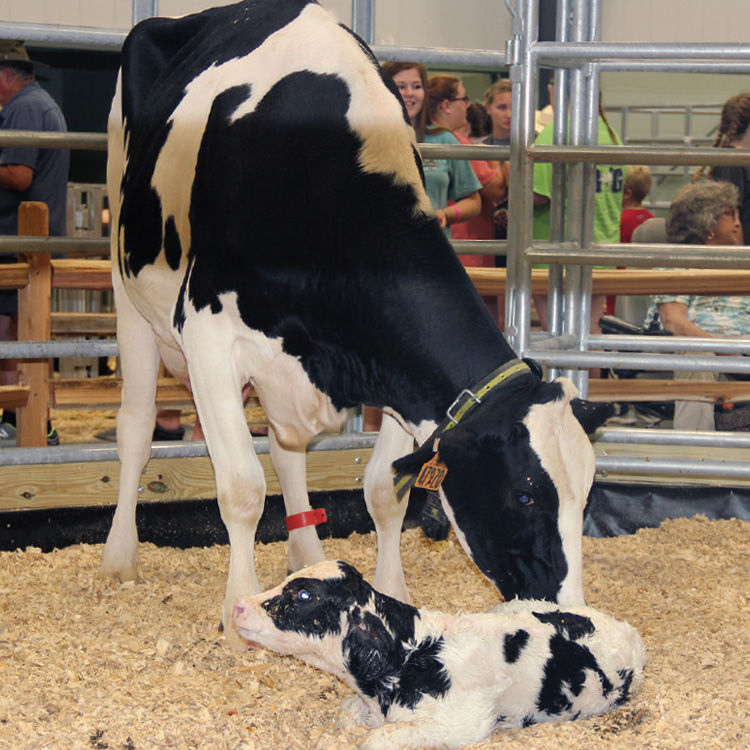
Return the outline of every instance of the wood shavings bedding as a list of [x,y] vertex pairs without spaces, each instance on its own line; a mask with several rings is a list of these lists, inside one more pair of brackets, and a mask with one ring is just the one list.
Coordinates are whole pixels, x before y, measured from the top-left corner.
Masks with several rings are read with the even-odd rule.
[[[333,750],[356,747],[367,731],[361,727],[342,732],[336,728],[337,707],[351,692],[337,680],[299,662],[262,651],[232,652],[223,647],[217,628],[228,558],[228,547],[182,550],[141,546],[141,583],[120,585],[97,577],[101,545],[80,545],[45,554],[32,549],[0,554],[0,748],[113,749],[190,748],[256,750],[275,748]],[[696,519],[667,521],[658,529],[643,529],[633,536],[584,540],[585,586],[589,603],[638,627],[649,650],[649,664],[641,691],[618,711],[591,720],[552,724],[501,732],[474,748],[607,750],[656,749],[727,750],[746,746],[750,728],[750,522]],[[405,532],[402,545],[407,579],[416,605],[435,609],[481,611],[498,602],[493,588],[476,572],[452,536],[440,544],[424,539],[418,529]],[[375,535],[325,540],[328,557],[348,559],[370,579],[374,573]],[[286,544],[259,545],[256,556],[262,585],[275,585],[286,572]]]

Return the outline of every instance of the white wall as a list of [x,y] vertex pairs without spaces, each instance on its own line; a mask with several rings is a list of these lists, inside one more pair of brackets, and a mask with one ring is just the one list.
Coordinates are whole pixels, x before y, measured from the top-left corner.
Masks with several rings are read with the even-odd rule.
[[748,30],[750,26],[750,2],[746,0],[658,0],[603,0],[602,21],[602,40],[607,41],[631,41],[673,43],[695,42],[744,43],[748,41]]
[[[486,49],[504,49],[505,40],[510,36],[510,16],[503,0],[375,0],[375,42],[381,44],[411,46],[438,46]],[[750,0],[607,0],[603,0],[602,38],[606,41],[696,42],[747,42],[750,25]],[[0,0],[0,21],[26,22],[118,28],[130,27],[132,15],[132,0]],[[229,0],[159,0],[159,12],[163,15],[180,15],[199,11],[211,6],[228,4]],[[330,9],[346,24],[351,22],[351,0],[322,0],[322,5]],[[540,0],[545,3],[555,0]]]

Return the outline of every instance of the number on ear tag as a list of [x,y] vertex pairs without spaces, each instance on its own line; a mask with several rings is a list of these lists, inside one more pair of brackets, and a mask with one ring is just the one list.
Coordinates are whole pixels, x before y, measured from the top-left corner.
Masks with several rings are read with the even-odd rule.
[[439,453],[436,453],[428,462],[424,464],[416,480],[415,485],[417,487],[432,491],[436,491],[441,485],[447,474],[447,467],[439,460]]

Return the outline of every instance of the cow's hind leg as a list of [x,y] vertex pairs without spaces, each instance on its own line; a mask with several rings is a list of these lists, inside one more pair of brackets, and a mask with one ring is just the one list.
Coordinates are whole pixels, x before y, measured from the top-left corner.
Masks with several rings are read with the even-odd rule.
[[122,581],[136,580],[138,576],[137,568],[138,542],[136,523],[136,508],[142,472],[149,459],[156,412],[155,400],[159,362],[159,355],[154,334],[150,326],[135,308],[115,277],[118,343],[123,379],[121,406],[117,416],[117,438],[120,472],[118,501],[111,528],[104,548],[101,567],[102,574],[115,577]]
[[[230,559],[227,586],[223,608],[222,620],[228,644],[238,649],[245,645],[233,626],[232,613],[237,599],[255,594],[260,591],[254,567],[254,548],[255,534],[265,501],[266,485],[262,467],[254,451],[251,436],[246,422],[242,396],[243,379],[238,373],[232,357],[232,344],[222,340],[221,332],[210,326],[203,326],[199,337],[194,330],[192,335],[184,334],[184,338],[193,395],[201,422],[215,474],[217,494],[221,515],[230,539]],[[195,346],[187,347],[191,339]]]
[[[269,429],[269,442],[271,459],[282,490],[287,517],[310,510],[306,479],[306,453],[304,448],[300,450],[287,449],[278,442],[274,429]],[[325,559],[325,555],[314,524],[289,531],[289,572],[295,572],[305,566]]]
[[381,429],[370,460],[365,471],[364,491],[367,508],[374,522],[377,535],[378,554],[374,586],[376,590],[405,602],[409,602],[409,596],[403,573],[400,552],[400,541],[401,531],[408,503],[408,495],[399,501],[394,492],[392,462],[413,451],[414,439],[394,418],[384,413]]

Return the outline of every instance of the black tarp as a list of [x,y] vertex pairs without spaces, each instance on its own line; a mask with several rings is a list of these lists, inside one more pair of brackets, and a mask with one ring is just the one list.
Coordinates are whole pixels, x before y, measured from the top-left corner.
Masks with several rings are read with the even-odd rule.
[[[584,519],[584,535],[602,537],[633,533],[642,527],[656,527],[665,519],[703,514],[710,519],[735,518],[750,521],[750,488],[643,485],[614,483],[596,483],[592,490]],[[17,511],[0,514],[0,550],[6,551],[34,546],[46,551],[79,543],[104,543],[115,508],[107,506],[52,510]],[[143,503],[138,506],[137,519],[140,541],[181,548],[228,543],[227,535],[214,499],[161,503]],[[329,522],[318,527],[321,538],[345,537],[353,532],[366,533],[374,528],[366,510],[361,490],[327,492],[311,495],[312,506],[326,508]],[[258,540],[265,543],[286,539],[283,504],[280,495],[268,498],[257,536]],[[425,496],[420,490],[412,493],[405,526],[416,525]]]

